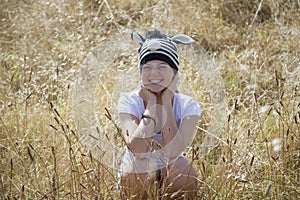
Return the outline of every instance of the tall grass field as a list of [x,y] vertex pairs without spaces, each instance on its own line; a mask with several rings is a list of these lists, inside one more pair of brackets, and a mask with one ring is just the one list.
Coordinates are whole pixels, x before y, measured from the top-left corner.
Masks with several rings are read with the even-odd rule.
[[[180,46],[180,70],[179,92],[193,96],[200,104],[202,112],[193,142],[184,153],[192,162],[198,173],[198,183],[197,199],[300,199],[300,0],[294,0],[156,0],[152,1],[138,0],[0,0],[0,199],[120,199],[120,195],[116,189],[118,165],[125,145],[120,133],[116,106],[120,93],[135,89],[139,82],[139,73],[137,65],[137,44],[131,40],[130,33],[135,30],[143,36],[148,29],[156,28],[169,35],[184,33],[196,41],[192,46]],[[163,195],[149,191],[149,199],[165,199]]]

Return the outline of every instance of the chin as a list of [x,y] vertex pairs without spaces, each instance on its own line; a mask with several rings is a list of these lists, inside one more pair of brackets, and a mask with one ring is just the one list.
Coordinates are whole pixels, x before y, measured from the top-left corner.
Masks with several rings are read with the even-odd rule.
[[163,91],[162,90],[156,91],[158,90],[152,91],[154,90],[150,90],[152,93],[159,94]]
[[154,93],[160,93],[166,88],[157,89],[149,88],[150,91]]

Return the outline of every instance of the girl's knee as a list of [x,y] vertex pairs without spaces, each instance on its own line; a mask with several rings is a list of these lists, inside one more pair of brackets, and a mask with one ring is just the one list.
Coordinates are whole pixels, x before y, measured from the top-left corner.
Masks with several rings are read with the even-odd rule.
[[121,186],[126,186],[131,187],[135,186],[137,187],[141,187],[146,184],[147,184],[147,180],[149,179],[146,173],[123,173],[120,179]]
[[177,176],[183,175],[192,177],[196,177],[197,175],[196,171],[192,165],[193,164],[189,162],[188,159],[187,159],[183,157],[180,157],[177,159],[167,167],[168,174],[173,175],[171,174],[175,174]]

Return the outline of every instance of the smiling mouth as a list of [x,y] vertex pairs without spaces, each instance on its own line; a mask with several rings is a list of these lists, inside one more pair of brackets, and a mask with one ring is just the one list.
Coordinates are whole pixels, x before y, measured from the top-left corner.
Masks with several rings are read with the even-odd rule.
[[148,83],[154,84],[158,84],[162,82],[162,80],[160,79],[153,79],[148,81],[150,82]]

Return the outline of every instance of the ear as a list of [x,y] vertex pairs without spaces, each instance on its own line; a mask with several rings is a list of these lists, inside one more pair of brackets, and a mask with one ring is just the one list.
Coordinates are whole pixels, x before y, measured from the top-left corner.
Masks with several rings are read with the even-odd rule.
[[132,32],[131,37],[131,39],[141,44],[144,43],[145,39],[139,34],[135,32]]
[[171,38],[172,41],[178,44],[190,44],[194,42],[194,40],[190,37],[186,35],[182,34],[178,34],[172,37]]

